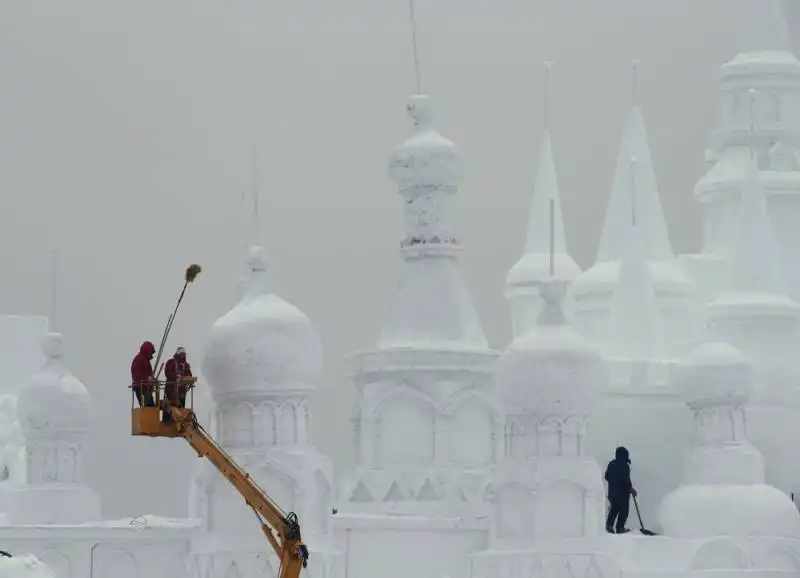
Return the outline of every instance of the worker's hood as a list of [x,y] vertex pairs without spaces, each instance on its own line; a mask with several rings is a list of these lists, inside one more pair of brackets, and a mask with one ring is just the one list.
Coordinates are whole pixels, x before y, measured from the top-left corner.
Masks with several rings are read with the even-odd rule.
[[624,447],[621,446],[616,448],[615,454],[615,458],[619,460],[623,460],[626,462],[630,463],[629,455],[629,451]]
[[155,348],[153,342],[145,341],[140,348],[140,353],[144,355],[149,356],[155,353]]

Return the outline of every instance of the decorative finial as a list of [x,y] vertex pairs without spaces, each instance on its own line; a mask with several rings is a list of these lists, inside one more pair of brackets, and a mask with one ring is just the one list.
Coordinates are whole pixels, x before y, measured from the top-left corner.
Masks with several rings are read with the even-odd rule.
[[638,164],[638,158],[632,155],[629,159],[630,192],[631,194],[631,222],[632,226],[636,227],[636,217],[637,209],[636,204],[637,188],[636,175]]
[[756,131],[755,120],[755,102],[758,92],[755,88],[750,88],[748,91],[748,102],[749,108],[748,112],[749,116],[749,141],[751,156],[755,159],[755,135]]
[[636,58],[631,61],[631,101],[634,106],[638,105],[638,83],[639,67],[641,63],[640,59]]
[[51,283],[50,300],[50,332],[56,332],[58,327],[58,250],[54,248],[51,252],[51,266],[50,279]]
[[550,61],[543,61],[543,126],[544,130],[549,130],[549,119],[550,77],[550,73],[553,67],[553,63]]
[[258,163],[257,159],[258,155],[257,148],[254,144],[251,151],[251,179],[253,211],[253,233],[255,237],[255,243],[258,244],[261,242],[261,233],[259,203],[259,198],[260,196],[258,184],[259,180],[258,175]]
[[551,198],[549,201],[549,273],[552,280],[555,276],[555,262],[554,264],[555,256],[555,200]]
[[413,57],[415,73],[415,80],[416,94],[421,94],[421,76],[418,56],[417,33],[417,29],[415,11],[415,4],[414,0],[409,0],[409,12],[412,40]]
[[426,95],[422,95],[418,94],[411,97],[410,101],[408,102],[407,109],[408,113],[413,120],[416,126],[429,126],[431,121],[430,98]]

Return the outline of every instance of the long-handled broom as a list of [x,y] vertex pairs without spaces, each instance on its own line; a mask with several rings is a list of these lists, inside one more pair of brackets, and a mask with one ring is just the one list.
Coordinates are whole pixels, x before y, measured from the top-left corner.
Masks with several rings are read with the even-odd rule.
[[640,526],[640,534],[648,536],[657,536],[658,534],[650,530],[645,529],[640,512],[636,496],[633,496],[633,499],[635,508],[639,522]]
[[[190,283],[193,283],[201,271],[201,266],[197,264],[192,264],[186,269],[184,278],[185,282],[176,304],[175,309],[168,319],[160,344],[155,363],[153,367],[158,367],[169,333],[171,330],[174,320],[187,288]],[[158,369],[157,379],[161,372],[161,368]]]

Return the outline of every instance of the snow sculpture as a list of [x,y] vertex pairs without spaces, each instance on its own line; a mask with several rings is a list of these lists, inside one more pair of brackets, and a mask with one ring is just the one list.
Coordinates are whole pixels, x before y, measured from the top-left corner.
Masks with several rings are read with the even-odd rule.
[[[800,240],[800,232],[796,226],[800,209],[800,176],[797,159],[800,134],[795,117],[800,103],[800,63],[793,53],[780,0],[769,0],[763,11],[765,24],[755,23],[751,26],[738,54],[720,68],[718,86],[720,101],[719,124],[713,134],[711,148],[714,158],[713,165],[695,186],[695,196],[704,213],[704,239],[700,255],[685,256],[684,262],[710,302],[726,289],[727,261],[735,250],[739,214],[736,210],[743,185],[747,178],[751,145],[755,149],[765,194],[769,199],[771,218],[786,277],[788,295],[795,300],[800,300],[800,254],[794,250]],[[754,103],[752,119],[748,106],[750,89],[758,90],[759,96]]]
[[56,578],[55,573],[46,565],[34,556],[16,556],[11,558],[5,557],[0,557],[0,578]]
[[47,333],[42,340],[42,350],[46,358],[45,364],[20,392],[17,408],[18,417],[26,442],[27,487],[21,488],[11,508],[10,517],[13,524],[69,524],[96,521],[102,518],[99,500],[92,490],[82,482],[83,443],[90,431],[92,407],[91,399],[85,387],[67,368],[63,360],[63,336],[58,333]]
[[488,348],[479,319],[457,267],[457,255],[460,249],[451,215],[461,173],[461,156],[453,143],[439,134],[433,126],[428,96],[415,95],[407,106],[414,123],[413,134],[393,154],[389,168],[404,199],[406,234],[400,249],[406,263],[376,348],[350,357],[357,393],[353,422],[356,431],[357,467],[343,482],[342,496],[351,511],[423,513],[427,515],[461,515],[480,507],[490,468],[497,459],[500,446],[500,413],[492,392],[491,373],[496,354]]
[[44,361],[41,351],[41,339],[47,330],[48,318],[16,315],[0,315],[0,342],[2,349],[0,356],[0,511],[5,511],[7,498],[15,489],[25,482],[25,443],[17,416],[17,398],[19,391],[30,377],[41,367]]
[[698,445],[687,455],[684,483],[665,498],[660,510],[659,519],[665,534],[674,538],[702,540],[730,537],[733,547],[725,557],[714,548],[699,548],[692,563],[694,569],[726,569],[741,567],[740,559],[750,560],[753,568],[773,569],[776,561],[770,557],[786,547],[794,549],[800,534],[800,515],[788,495],[765,483],[764,459],[759,451],[748,442],[746,432],[746,407],[754,388],[755,380],[753,367],[737,349],[725,343],[711,342],[700,345],[682,362],[675,381],[694,417],[697,431]]
[[655,304],[659,319],[665,353],[672,357],[680,357],[687,352],[696,333],[696,298],[694,285],[675,259],[667,230],[642,111],[636,97],[636,86],[638,82],[638,61],[633,62],[634,99],[625,125],[595,264],[578,277],[571,285],[576,328],[593,343],[604,344],[610,335],[609,318],[614,292],[620,277],[620,263],[628,254],[628,242],[631,223],[631,189],[634,182],[637,192],[634,213],[636,222],[641,230],[643,258],[647,261],[655,293]]
[[506,279],[506,297],[511,301],[513,333],[515,337],[523,334],[535,324],[542,307],[538,286],[549,278],[550,243],[548,223],[549,203],[553,201],[553,206],[555,229],[552,241],[556,268],[553,275],[558,279],[569,283],[581,274],[579,267],[568,253],[564,231],[558,180],[552,152],[551,136],[548,123],[548,94],[550,63],[544,63],[545,84],[544,129],[541,142],[534,186],[534,194],[530,210],[525,252],[508,272]]
[[[269,274],[263,248],[251,247],[249,262],[251,272],[243,298],[234,308],[215,322],[208,337],[202,367],[216,404],[218,440],[286,512],[296,511],[303,530],[303,537],[311,552],[309,571],[318,578],[326,578],[336,573],[337,552],[333,549],[330,523],[332,499],[331,463],[311,445],[309,403],[322,367],[322,349],[316,331],[306,315],[271,291]],[[197,469],[193,485],[191,510],[205,520],[205,532],[194,544],[194,567],[198,576],[206,577],[205,571],[221,578],[234,568],[264,567],[265,562],[276,575],[278,559],[263,560],[265,541],[256,518],[239,495],[221,475],[206,466]]]
[[536,326],[513,341],[498,361],[496,380],[506,414],[505,453],[492,485],[494,510],[489,549],[473,556],[473,578],[502,578],[520,575],[538,575],[573,565],[597,576],[613,574],[616,567],[612,559],[601,554],[600,539],[604,536],[605,490],[598,464],[586,453],[586,423],[598,401],[605,373],[603,363],[596,348],[567,324],[561,305],[565,290],[564,282],[552,280],[542,286],[542,298],[545,304]]

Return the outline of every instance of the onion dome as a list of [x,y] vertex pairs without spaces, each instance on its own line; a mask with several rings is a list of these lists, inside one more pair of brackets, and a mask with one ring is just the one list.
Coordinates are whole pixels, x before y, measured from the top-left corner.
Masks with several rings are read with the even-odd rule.
[[202,368],[204,376],[208,379],[214,401],[231,396],[294,390],[312,390],[322,369],[322,347],[314,326],[304,313],[271,291],[263,247],[251,247],[249,259],[251,273],[241,300],[237,305],[213,324],[205,348]]
[[63,360],[63,336],[59,333],[47,333],[42,340],[42,351],[46,359],[45,364],[20,392],[17,404],[17,414],[23,433],[28,441],[43,439],[61,439],[85,435],[89,431],[91,424],[92,402],[87,389],[67,368]]
[[598,384],[604,373],[604,366],[596,348],[569,325],[560,306],[566,290],[565,282],[551,281],[541,285],[541,294],[545,305],[535,326],[512,342],[498,360],[496,382],[507,413],[514,415],[531,414],[571,416],[590,414],[599,396]]
[[397,181],[400,194],[411,189],[429,188],[440,189],[453,189],[457,187],[462,173],[462,157],[455,144],[440,134],[432,124],[430,101],[428,95],[413,95],[406,108],[414,123],[414,128],[411,136],[395,150],[390,160],[390,176]]
[[754,390],[755,377],[753,367],[736,348],[724,342],[711,342],[702,344],[695,348],[679,366],[676,378],[676,384],[682,393],[685,403],[692,409],[701,409],[709,407],[726,406],[734,407],[746,404]]

